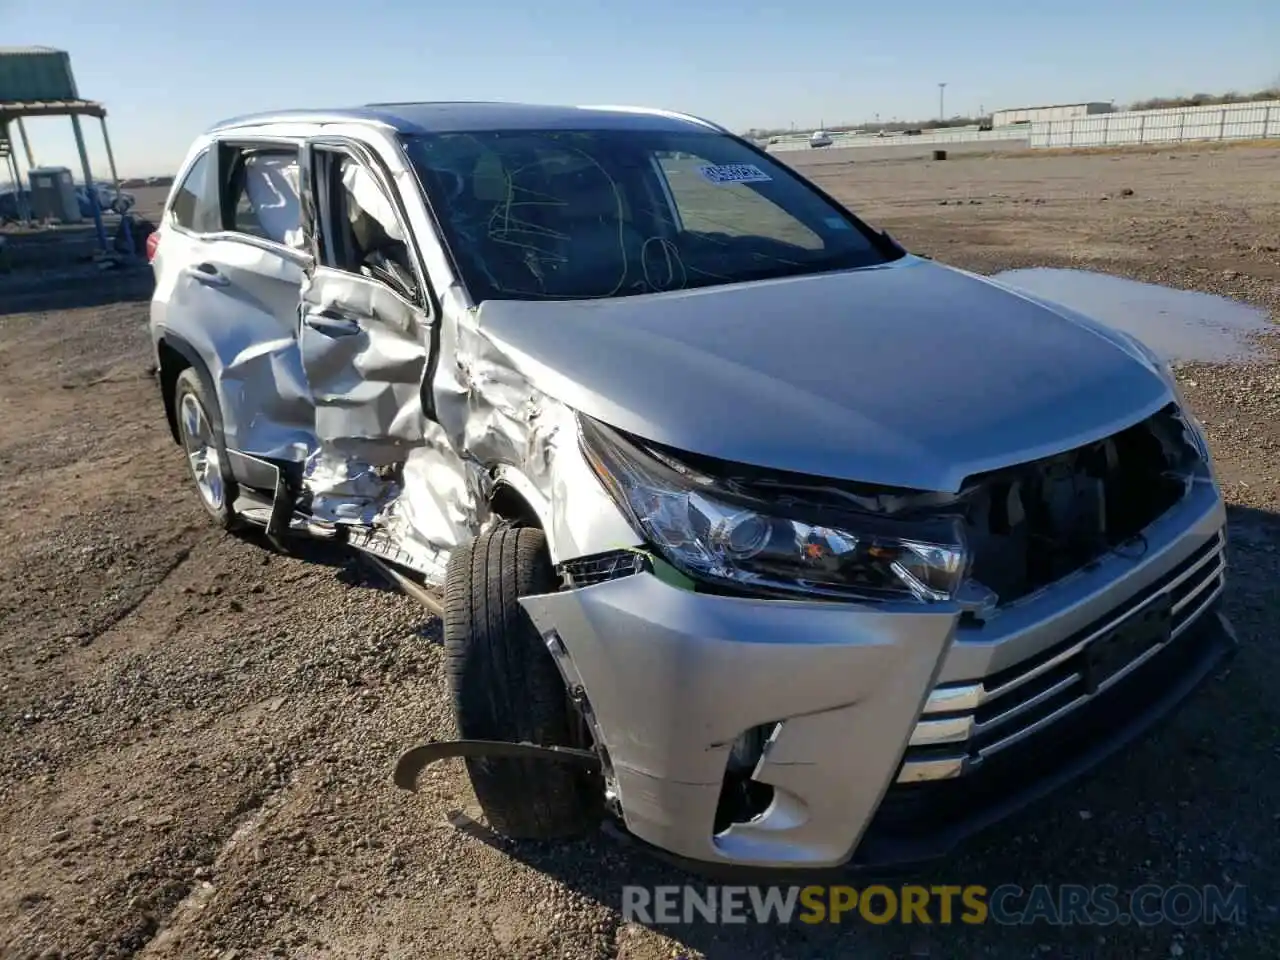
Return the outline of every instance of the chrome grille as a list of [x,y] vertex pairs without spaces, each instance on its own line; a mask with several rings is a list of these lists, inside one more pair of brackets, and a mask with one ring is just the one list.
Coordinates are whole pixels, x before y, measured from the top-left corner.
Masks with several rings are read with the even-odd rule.
[[[975,683],[941,685],[932,692],[913,733],[898,778],[900,784],[960,776],[990,756],[1044,729],[1124,678],[1179,638],[1220,595],[1225,585],[1225,538],[1221,532],[1162,578],[1095,623],[1053,649]],[[1121,627],[1133,627],[1145,617],[1168,616],[1171,628],[1167,639],[1147,647],[1100,682],[1091,683],[1085,659],[1092,654],[1091,645]]]

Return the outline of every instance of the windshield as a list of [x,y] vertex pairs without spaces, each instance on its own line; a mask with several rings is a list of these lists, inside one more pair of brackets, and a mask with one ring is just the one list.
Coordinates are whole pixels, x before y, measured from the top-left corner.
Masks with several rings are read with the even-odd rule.
[[713,133],[634,130],[546,131],[517,130],[434,134],[406,139],[406,149],[428,194],[473,299],[574,299],[624,296],[874,265],[892,257],[865,226],[810,187],[789,169],[728,136]]

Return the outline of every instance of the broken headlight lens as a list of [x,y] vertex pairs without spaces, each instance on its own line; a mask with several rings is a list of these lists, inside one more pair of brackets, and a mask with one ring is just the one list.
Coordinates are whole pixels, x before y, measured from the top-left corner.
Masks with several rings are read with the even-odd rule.
[[743,588],[869,600],[945,601],[954,598],[968,575],[970,560],[961,522],[956,517],[907,521],[841,512],[839,518],[820,519],[815,512],[800,519],[763,503],[722,490],[714,482],[675,463],[636,449],[616,435],[584,420],[583,441],[588,460],[613,497],[627,511],[638,531],[672,564],[694,579]]

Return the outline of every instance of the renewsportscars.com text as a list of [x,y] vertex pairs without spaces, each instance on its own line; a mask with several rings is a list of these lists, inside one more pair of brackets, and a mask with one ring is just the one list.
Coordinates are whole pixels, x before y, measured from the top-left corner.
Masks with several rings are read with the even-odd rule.
[[1170,886],[1147,885],[1125,892],[1112,885],[1037,885],[1027,888],[1011,884],[990,888],[979,885],[906,885],[899,886],[873,885],[862,888],[841,885],[779,886],[624,886],[622,893],[622,912],[625,920],[649,924],[711,923],[716,924],[862,923],[1043,925],[1143,925],[1244,924],[1246,916],[1247,888],[1237,885],[1230,887],[1178,885]]

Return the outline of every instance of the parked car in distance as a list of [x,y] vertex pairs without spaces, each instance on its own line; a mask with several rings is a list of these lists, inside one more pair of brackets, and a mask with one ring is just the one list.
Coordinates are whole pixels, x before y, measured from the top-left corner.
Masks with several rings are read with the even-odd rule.
[[[111,184],[99,182],[94,185],[99,211],[121,214],[127,213],[137,203],[134,195],[123,190],[119,191]],[[81,215],[87,218],[92,217],[93,211],[90,193],[83,184],[76,184],[75,191]]]
[[1235,649],[1220,602],[1225,580],[1225,512],[1202,429],[1184,406],[1171,372],[1143,344],[1076,311],[911,253],[765,151],[708,120],[660,110],[483,103],[409,103],[256,115],[221,122],[193,142],[148,247],[157,280],[150,318],[164,415],[209,520],[228,530],[256,528],[277,542],[319,537],[357,552],[444,619],[446,670],[461,741],[422,745],[403,756],[396,782],[411,787],[423,763],[462,755],[490,826],[514,838],[581,835],[609,816],[649,847],[700,869],[877,866],[931,857],[1092,766],[1169,712]]

